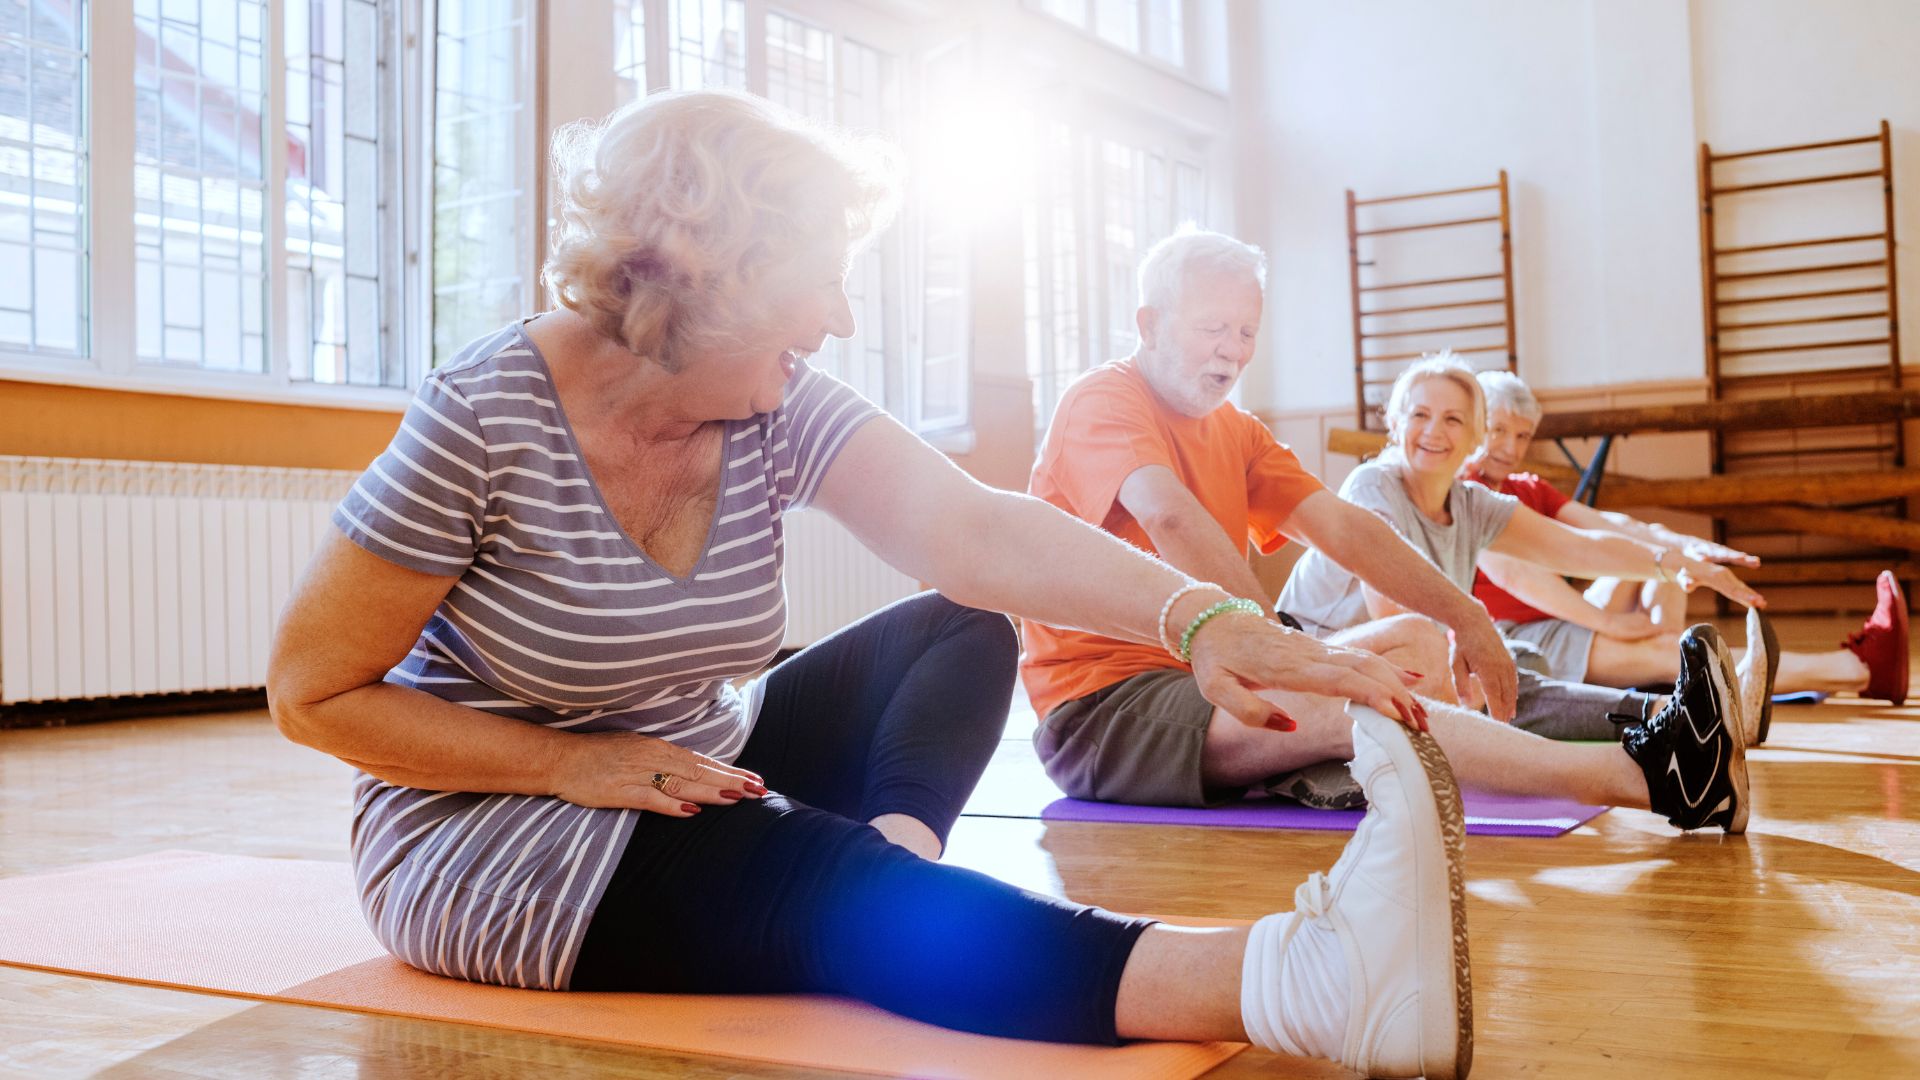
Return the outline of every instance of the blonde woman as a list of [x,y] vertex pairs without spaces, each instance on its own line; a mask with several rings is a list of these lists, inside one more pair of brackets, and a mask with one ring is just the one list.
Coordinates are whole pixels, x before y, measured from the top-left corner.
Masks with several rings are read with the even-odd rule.
[[[1487,553],[1474,591],[1509,636],[1537,644],[1556,677],[1610,686],[1634,686],[1671,680],[1676,676],[1674,643],[1685,615],[1685,598],[1678,586],[1659,582],[1626,586],[1615,578],[1598,580],[1584,595],[1551,571],[1510,557]],[[1488,399],[1489,419],[1486,441],[1464,468],[1464,477],[1515,497],[1531,509],[1577,529],[1615,533],[1684,552],[1708,562],[1755,567],[1760,561],[1746,553],[1616,512],[1603,512],[1567,498],[1543,478],[1523,470],[1543,410],[1526,383],[1507,371],[1485,371],[1477,375]],[[1816,653],[1780,651],[1765,618],[1755,608],[1748,611],[1748,645],[1762,644],[1778,691],[1853,692],[1903,705],[1910,680],[1906,599],[1890,570],[1879,574],[1873,614],[1835,650]],[[1763,704],[1756,742],[1765,741],[1770,703]]]
[[[1385,410],[1389,443],[1380,457],[1355,469],[1341,485],[1340,497],[1382,515],[1399,534],[1462,590],[1471,590],[1476,562],[1486,550],[1509,554],[1570,574],[1679,581],[1688,590],[1702,583],[1747,604],[1759,598],[1725,567],[1620,536],[1571,529],[1520,506],[1516,499],[1458,479],[1459,468],[1484,439],[1487,409],[1472,368],[1448,354],[1414,363],[1395,381]],[[1555,739],[1609,739],[1620,733],[1625,756],[1603,749],[1586,781],[1570,774],[1566,782],[1610,787],[1609,804],[1649,806],[1683,829],[1715,824],[1730,831],[1743,830],[1749,809],[1744,759],[1746,707],[1736,686],[1749,698],[1759,690],[1740,686],[1725,647],[1710,625],[1690,629],[1680,640],[1680,681],[1670,699],[1552,680],[1522,668],[1515,726]],[[1327,556],[1312,550],[1295,566],[1278,604],[1310,632],[1364,648],[1368,621],[1401,614],[1398,606]],[[1471,783],[1498,770],[1469,769],[1451,745],[1448,751]],[[1452,724],[1440,730],[1444,746]]]
[[[1038,501],[981,485],[806,358],[854,329],[842,282],[851,253],[885,221],[892,189],[887,155],[744,95],[666,94],[562,135],[555,154],[562,229],[545,274],[560,308],[477,340],[425,381],[393,442],[344,500],[277,633],[268,692],[283,732],[358,766],[352,852],[364,910],[379,940],[408,964],[455,978],[544,989],[842,993],[961,1030],[1049,1040],[1250,1039],[1280,1052],[1332,1058],[1377,1075],[1464,1075],[1472,1049],[1458,860],[1460,821],[1444,760],[1417,730],[1423,716],[1402,673],[1377,657],[1315,642]],[[1007,716],[1015,643],[1007,620],[980,607],[1189,652],[1203,693],[1250,725],[1273,715],[1256,691],[1282,688],[1353,701],[1355,767],[1375,806],[1342,861],[1300,888],[1300,908],[1240,929],[1179,929],[1037,895],[934,861]],[[783,516],[811,505],[835,517],[891,565],[942,590],[897,604],[813,646],[738,693],[781,643]]]

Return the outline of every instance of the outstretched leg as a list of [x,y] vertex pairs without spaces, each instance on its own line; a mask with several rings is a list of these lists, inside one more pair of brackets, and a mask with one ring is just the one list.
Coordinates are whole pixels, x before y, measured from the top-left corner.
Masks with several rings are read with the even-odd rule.
[[1358,709],[1354,772],[1373,805],[1333,869],[1309,876],[1296,893],[1296,910],[1267,917],[1249,929],[1183,930],[1029,893],[975,872],[920,860],[845,817],[805,807],[779,795],[704,811],[687,820],[643,815],[605,893],[572,973],[571,989],[698,993],[828,992],[851,995],[910,1017],[963,1030],[1020,1038],[1107,1043],[1127,1038],[1250,1039],[1274,1051],[1335,1059],[1374,1076],[1463,1076],[1471,1058],[1471,1010],[1461,864],[1464,828],[1451,775],[1433,742],[1368,710]]
[[947,835],[996,748],[1008,716],[1017,659],[1017,640],[1007,617],[959,605],[929,591],[892,604],[791,657],[766,676],[757,721],[736,763],[765,777],[773,789],[808,804],[872,824],[888,838],[927,858],[937,858]]
[[[1679,673],[1680,653],[1671,641],[1661,638],[1625,641],[1595,634],[1586,679],[1604,686],[1627,687],[1672,681]],[[1831,692],[1861,691],[1868,685],[1869,669],[1852,651],[1838,649],[1821,653],[1781,652],[1775,678],[1776,691],[1784,693],[1811,690]]]

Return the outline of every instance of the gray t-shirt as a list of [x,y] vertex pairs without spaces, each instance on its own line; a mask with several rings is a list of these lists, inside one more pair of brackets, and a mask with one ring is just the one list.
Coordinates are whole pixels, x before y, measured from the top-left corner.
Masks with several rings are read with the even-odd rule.
[[[1446,502],[1453,523],[1442,526],[1421,513],[1405,490],[1397,464],[1365,463],[1348,476],[1338,493],[1341,498],[1384,516],[1397,532],[1463,591],[1472,592],[1477,557],[1502,533],[1520,502],[1480,484],[1455,479]],[[1357,625],[1369,619],[1359,579],[1317,550],[1311,550],[1295,565],[1278,603],[1279,608],[1296,617],[1307,631],[1321,637]]]

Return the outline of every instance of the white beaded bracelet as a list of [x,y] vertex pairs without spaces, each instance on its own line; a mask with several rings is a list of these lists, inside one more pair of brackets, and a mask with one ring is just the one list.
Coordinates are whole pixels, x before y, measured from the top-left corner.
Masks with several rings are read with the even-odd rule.
[[1168,618],[1174,605],[1187,594],[1204,589],[1219,587],[1207,582],[1191,581],[1170,595],[1163,605],[1157,621],[1158,638],[1163,647],[1171,656],[1178,658],[1180,654],[1177,644],[1172,641],[1167,625]]

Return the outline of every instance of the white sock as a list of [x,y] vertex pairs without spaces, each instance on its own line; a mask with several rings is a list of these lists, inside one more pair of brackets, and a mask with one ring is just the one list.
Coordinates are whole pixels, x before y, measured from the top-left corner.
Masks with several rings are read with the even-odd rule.
[[1241,1007],[1244,1026],[1251,1041],[1266,1050],[1287,1055],[1341,1060],[1349,1010],[1349,976],[1344,952],[1334,932],[1295,912],[1269,914],[1253,926],[1243,964]]

